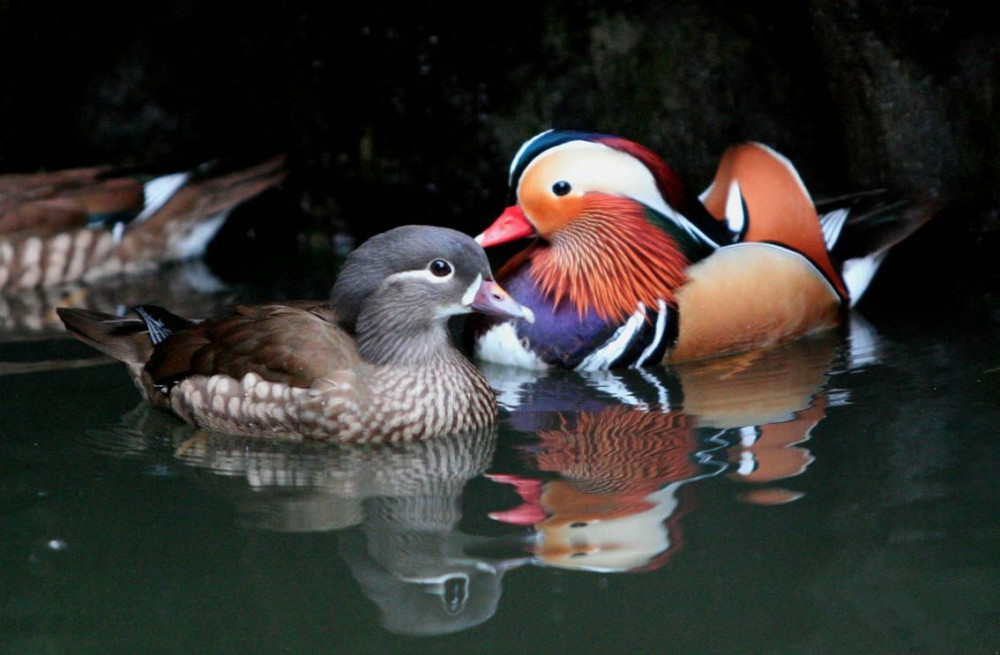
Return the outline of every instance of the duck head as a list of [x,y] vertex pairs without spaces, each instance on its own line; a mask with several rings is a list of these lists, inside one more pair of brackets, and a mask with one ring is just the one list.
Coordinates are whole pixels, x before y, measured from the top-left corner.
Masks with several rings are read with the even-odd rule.
[[582,315],[594,309],[603,318],[632,315],[639,302],[654,308],[659,300],[674,303],[673,290],[684,283],[686,266],[709,254],[729,237],[724,226],[710,217],[696,197],[688,194],[677,175],[662,159],[646,147],[623,138],[605,134],[550,129],[524,142],[511,163],[509,185],[515,202],[475,240],[486,248],[527,237],[537,237],[530,253],[511,261],[511,266],[530,258],[533,277],[556,306],[567,298]]
[[597,199],[589,194],[631,198],[666,215],[675,213],[671,203],[682,203],[683,189],[675,173],[652,151],[634,142],[610,135],[569,130],[548,130],[525,141],[510,164],[509,190],[516,203],[506,209],[496,221],[475,240],[487,247],[530,236],[551,240],[576,219],[587,214]]
[[628,201],[641,205],[658,218],[669,220],[699,236],[703,241],[718,245],[714,235],[700,234],[684,214],[688,212],[701,213],[704,207],[688,194],[676,173],[654,152],[638,143],[614,135],[568,130],[548,130],[526,141],[514,156],[509,170],[509,189],[515,204],[509,206],[493,224],[476,239],[484,248],[527,237],[536,236],[549,241],[559,238],[560,233],[580,218],[601,213],[602,208]]
[[[349,254],[332,290],[331,301],[341,325],[357,335],[359,350],[364,358],[377,363],[402,358],[407,351],[419,360],[420,344],[431,345],[447,338],[445,324],[451,316],[476,312],[502,317],[534,320],[532,312],[518,303],[495,281],[485,252],[471,237],[452,229],[428,226],[402,226],[372,237]],[[432,353],[434,346],[425,349]]]

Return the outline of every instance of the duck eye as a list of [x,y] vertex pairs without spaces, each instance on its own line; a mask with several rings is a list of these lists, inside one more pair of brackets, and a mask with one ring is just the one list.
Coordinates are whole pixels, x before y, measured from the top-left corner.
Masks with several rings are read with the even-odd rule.
[[444,277],[449,275],[452,273],[453,269],[450,263],[442,259],[435,259],[430,263],[428,267],[432,274],[438,277]]
[[570,183],[564,180],[561,180],[554,183],[552,187],[552,192],[557,196],[565,196],[571,191],[571,187]]

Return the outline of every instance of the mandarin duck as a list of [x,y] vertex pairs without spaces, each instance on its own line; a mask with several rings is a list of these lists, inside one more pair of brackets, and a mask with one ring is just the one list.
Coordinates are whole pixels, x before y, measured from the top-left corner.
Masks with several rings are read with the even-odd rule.
[[532,310],[537,320],[488,319],[472,321],[469,332],[478,359],[531,368],[563,367],[590,370],[684,361],[761,348],[839,325],[852,305],[858,301],[889,248],[923,224],[932,214],[928,204],[890,204],[859,213],[850,211],[866,194],[852,196],[839,203],[816,206],[791,162],[769,147],[747,142],[725,151],[713,183],[698,198],[688,192],[668,165],[650,149],[620,137],[586,132],[548,130],[526,141],[514,156],[509,173],[510,191],[516,202],[476,239],[484,248],[532,236],[535,240],[502,267],[497,278],[515,298]]
[[100,167],[75,169],[35,174],[0,175],[0,290],[44,287],[80,281],[89,282],[108,276],[150,270],[163,263],[201,257],[231,211],[237,206],[281,182],[285,178],[284,157],[278,156],[249,168],[236,170],[211,162],[191,171],[161,176],[147,182]]
[[494,393],[482,374],[453,344],[447,324],[450,317],[476,311],[514,318],[530,318],[530,312],[517,303],[494,281],[486,254],[469,236],[453,230],[426,226],[403,226],[370,238],[348,256],[334,284],[329,304],[311,301],[236,307],[229,315],[200,322],[189,321],[154,306],[136,306],[137,317],[121,317],[62,307],[58,315],[75,337],[124,363],[143,396],[154,405],[168,410],[194,425],[219,432],[360,442],[407,441],[486,428],[496,422],[498,411]]

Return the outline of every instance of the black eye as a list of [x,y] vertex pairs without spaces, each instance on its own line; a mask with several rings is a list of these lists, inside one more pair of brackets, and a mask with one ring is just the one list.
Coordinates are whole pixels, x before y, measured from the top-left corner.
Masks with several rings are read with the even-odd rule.
[[452,272],[452,266],[446,261],[442,259],[435,259],[430,263],[428,267],[432,274],[438,277],[444,277],[450,275]]
[[571,190],[571,186],[569,182],[562,180],[553,184],[552,189],[553,193],[557,196],[564,196],[568,194]]

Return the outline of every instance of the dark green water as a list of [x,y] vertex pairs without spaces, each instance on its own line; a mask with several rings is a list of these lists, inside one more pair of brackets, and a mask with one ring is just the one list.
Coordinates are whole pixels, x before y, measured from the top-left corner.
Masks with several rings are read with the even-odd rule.
[[[584,377],[568,373],[539,378],[508,370],[488,370],[506,404],[498,433],[394,448],[349,448],[256,441],[195,433],[171,418],[145,410],[122,367],[99,360],[76,342],[9,324],[0,351],[0,653],[226,653],[230,652],[493,653],[993,653],[1000,651],[1000,404],[1000,354],[994,310],[965,307],[964,313],[930,320],[915,311],[879,314],[864,331],[809,340],[771,353],[687,367]],[[307,284],[327,286],[329,275],[322,269]],[[273,288],[250,288],[243,294],[265,297]]]

